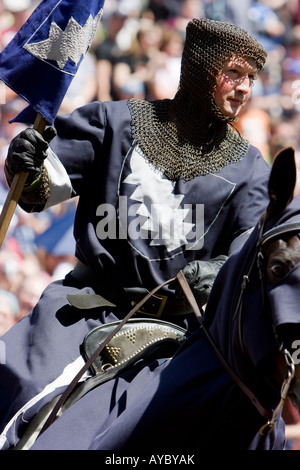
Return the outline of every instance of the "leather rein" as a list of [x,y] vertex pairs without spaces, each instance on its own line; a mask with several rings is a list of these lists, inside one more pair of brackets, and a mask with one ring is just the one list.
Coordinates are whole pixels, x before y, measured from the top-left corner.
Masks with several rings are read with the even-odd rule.
[[[75,376],[57,401],[41,430],[39,435],[41,435],[55,420],[59,411],[78,383],[80,379],[111,340],[126,323],[142,306],[152,296],[163,287],[177,279],[199,323],[208,339],[220,362],[229,375],[251,401],[258,411],[267,421],[259,431],[261,435],[266,435],[273,429],[274,425],[286,399],[290,385],[295,373],[295,365],[289,352],[285,349],[281,350],[284,356],[287,367],[287,377],[282,385],[281,394],[281,398],[276,408],[273,410],[266,409],[260,402],[253,392],[249,389],[228,364],[219,350],[209,332],[206,328],[202,314],[194,296],[181,270],[175,278],[170,279],[152,290],[139,302],[134,307],[98,347]],[[241,308],[243,295],[256,259],[258,268],[260,272],[263,258],[262,252],[262,248],[265,243],[278,236],[285,233],[300,231],[300,222],[295,223],[284,224],[270,230],[263,234],[263,223],[261,223],[261,229],[259,239],[257,245],[257,253],[247,274],[243,276],[240,294],[236,312]],[[264,276],[260,275],[261,281]]]

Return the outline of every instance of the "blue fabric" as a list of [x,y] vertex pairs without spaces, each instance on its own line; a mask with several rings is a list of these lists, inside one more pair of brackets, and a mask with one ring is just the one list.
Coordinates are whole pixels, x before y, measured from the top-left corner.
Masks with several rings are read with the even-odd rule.
[[[55,449],[122,450],[174,452],[191,451],[196,452],[218,450],[234,451],[252,447],[255,433],[260,419],[245,398],[224,371],[211,349],[202,331],[198,330],[179,351],[173,359],[159,366],[154,364],[141,370],[139,374],[127,373],[121,378],[103,385],[91,392],[76,404],[71,412],[67,412],[43,435],[36,442],[32,449],[37,450]],[[255,448],[270,449],[283,447],[282,435],[271,434],[265,438],[255,438]],[[79,430],[77,424],[82,423]]]
[[[104,4],[104,0],[87,0],[83,2],[79,0],[43,0],[22,27],[12,40],[0,54],[0,78],[19,95],[29,102],[29,106],[14,119],[20,122],[33,123],[37,112],[40,113],[51,125],[54,120],[66,92],[80,65],[82,59],[91,44],[93,30],[90,26],[84,38],[82,32],[90,15],[98,20],[97,16]],[[63,33],[72,17],[73,30],[68,37]],[[79,40],[82,33],[82,41]],[[76,27],[74,20],[78,23]]]
[[[189,450],[197,453],[214,449],[230,451],[245,449],[281,449],[284,444],[283,422],[279,421],[275,426],[281,430],[264,437],[255,434],[264,422],[250,402],[228,376],[220,364],[200,328],[187,341],[174,357],[160,365],[155,362],[137,372],[129,371],[116,380],[112,380],[91,391],[69,409],[38,438],[31,450],[111,450],[160,451],[164,452],[171,451],[181,452]],[[99,322],[113,320],[113,314],[102,314],[100,320],[92,319],[86,320],[77,312],[66,305],[63,296],[75,290],[67,286],[62,288],[56,284],[48,288],[38,307],[30,317],[26,317],[5,336],[9,366],[0,370],[0,381],[6,385],[0,388],[0,403],[5,405],[4,396],[12,403],[9,409],[6,403],[6,417],[2,410],[1,422],[5,423],[26,401],[42,390],[44,386],[62,372],[67,363],[77,357],[82,335]],[[7,437],[11,443],[17,442],[26,424],[47,401],[63,390],[58,388],[18,418],[16,425],[10,428]],[[13,343],[20,338],[19,348]]]
[[[131,136],[131,116],[126,101],[104,103],[96,102],[80,108],[70,115],[57,117],[55,124],[58,134],[51,143],[51,147],[66,169],[71,181],[74,195],[79,196],[74,232],[77,243],[76,254],[79,259],[91,268],[98,280],[98,288],[105,297],[111,295],[112,302],[119,295],[117,287],[145,287],[149,290],[173,277],[190,261],[197,259],[209,259],[222,254],[227,255],[232,241],[241,234],[254,226],[267,204],[267,184],[270,168],[257,149],[251,146],[245,157],[239,162],[228,165],[219,172],[198,176],[190,181],[180,179],[172,184],[165,177],[161,177],[146,164],[142,174],[131,168],[143,162],[143,156],[133,154],[134,148]],[[204,216],[199,218],[198,224],[204,223],[202,243],[192,249],[185,243],[168,248],[163,240],[154,240],[150,229],[135,238],[128,236],[122,239],[108,237],[104,239],[99,236],[99,227],[107,216],[98,211],[104,204],[109,205],[116,217],[113,221],[118,229],[120,211],[120,196],[125,197],[128,225],[135,224],[140,231],[138,224],[148,222],[151,229],[159,223],[154,217],[146,217],[146,208],[154,201],[173,207],[174,223],[183,227],[189,216],[183,209],[191,206],[191,220],[197,225],[196,207],[204,207]],[[162,191],[167,187],[167,198]]]
[[[94,275],[93,286],[82,285],[69,276],[63,281],[51,284],[29,316],[25,317],[2,337],[6,347],[7,363],[0,368],[0,432],[19,409],[57,378],[80,354],[80,348],[86,333],[96,326],[123,318],[128,312],[121,304],[112,311],[103,309],[77,310],[68,303],[67,294],[101,292],[107,299],[111,293],[118,298],[118,289],[129,287],[145,287],[149,289],[173,277],[190,261],[197,259],[208,259],[219,254],[227,254],[231,242],[242,233],[253,226],[267,205],[267,184],[269,169],[258,150],[251,146],[246,156],[239,162],[230,164],[217,173],[197,177],[187,182],[180,180],[172,183],[149,167],[143,166],[145,158],[136,152],[131,138],[131,118],[126,101],[106,103],[93,103],[76,111],[69,116],[59,116],[54,123],[58,133],[51,143],[52,150],[56,153],[70,177],[74,195],[79,195],[74,231],[77,244],[77,256],[90,267]],[[263,438],[255,434],[264,421],[222,368],[201,331],[193,325],[194,315],[190,313],[187,318],[179,316],[164,318],[175,323],[187,322],[195,332],[174,358],[159,365],[155,362],[139,371],[132,371],[93,390],[63,414],[37,441],[32,449],[134,449],[138,450],[171,449],[179,450],[190,449],[197,451],[223,447],[227,449],[257,448],[282,449],[284,438],[281,420],[277,423],[281,430]],[[162,203],[162,196],[157,187],[169,188],[168,201],[177,202],[174,220],[184,222],[182,215],[184,204],[204,204],[204,235],[203,246],[196,250],[187,249],[185,243],[171,250],[165,243],[155,244],[150,229],[146,238],[100,238],[97,229],[104,216],[97,210],[103,204],[109,204],[120,216],[118,195],[125,196],[133,218],[140,215],[133,204],[145,204],[157,196]],[[17,442],[28,422],[50,398],[61,392],[59,387],[32,405],[6,433],[7,445]],[[231,337],[232,322],[229,311],[218,311],[219,331],[223,347]],[[252,244],[249,252],[229,259],[227,272],[233,273],[250,259]],[[239,277],[220,276],[226,289],[225,304],[238,283]],[[133,171],[133,165],[140,165],[147,175]],[[223,283],[219,282],[216,296],[222,298]],[[250,242],[255,242],[256,231]]]

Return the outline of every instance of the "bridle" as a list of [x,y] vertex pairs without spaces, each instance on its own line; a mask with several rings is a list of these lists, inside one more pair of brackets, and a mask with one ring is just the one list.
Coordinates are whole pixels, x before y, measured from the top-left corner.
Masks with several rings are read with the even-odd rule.
[[[239,339],[241,348],[244,352],[242,337],[242,309],[244,294],[247,286],[250,282],[250,277],[255,265],[257,266],[262,293],[262,302],[264,302],[265,288],[264,258],[263,251],[265,245],[280,236],[295,232],[296,233],[300,232],[300,222],[285,223],[264,232],[264,228],[266,217],[266,211],[261,217],[259,224],[260,230],[255,255],[251,263],[247,273],[243,275],[237,305],[233,316],[234,320],[238,315],[239,325]],[[265,435],[271,432],[277,419],[279,414],[282,410],[290,388],[291,383],[295,375],[295,364],[289,351],[281,344],[278,349],[282,354],[285,362],[286,370],[286,375],[282,384],[280,398],[279,402],[275,409],[270,411],[265,409],[259,402],[256,397],[252,401],[262,416],[267,417],[267,422],[260,428],[259,433]],[[249,395],[246,389],[242,390],[251,398],[251,391]]]
[[[263,233],[265,214],[264,212],[261,221],[261,227],[260,234],[257,246],[257,265],[259,273],[259,277],[262,284],[264,286],[262,269],[263,257],[263,249],[266,244],[282,235],[285,235],[295,233],[295,234],[300,232],[300,221],[281,224]],[[279,349],[283,355],[286,367],[286,376],[282,384],[281,391],[281,397],[277,406],[274,410],[271,419],[260,429],[260,433],[263,434],[268,433],[274,426],[276,420],[284,405],[286,399],[293,379],[295,375],[295,363],[289,351],[280,344]]]

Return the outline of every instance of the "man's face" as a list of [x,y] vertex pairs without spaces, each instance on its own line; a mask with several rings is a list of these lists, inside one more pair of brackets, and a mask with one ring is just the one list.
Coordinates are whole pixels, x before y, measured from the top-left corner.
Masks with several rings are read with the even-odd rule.
[[214,95],[214,99],[215,103],[219,108],[223,115],[232,118],[236,118],[239,114],[241,110],[246,104],[250,98],[253,82],[257,77],[257,68],[254,61],[236,57],[227,61],[217,79],[217,86]]

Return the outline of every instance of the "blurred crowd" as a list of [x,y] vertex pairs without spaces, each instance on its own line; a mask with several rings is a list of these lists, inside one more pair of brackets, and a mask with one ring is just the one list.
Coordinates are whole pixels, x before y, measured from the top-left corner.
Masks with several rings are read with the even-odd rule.
[[[60,113],[70,112],[77,107],[94,100],[118,100],[132,97],[151,99],[172,98],[176,92],[179,80],[181,55],[183,47],[187,22],[196,17],[206,17],[216,20],[232,22],[246,29],[258,38],[268,51],[268,60],[265,68],[254,85],[252,98],[236,126],[249,141],[260,149],[267,162],[271,164],[277,152],[283,147],[294,146],[300,169],[300,144],[298,131],[300,123],[300,0],[106,0],[104,7],[104,15],[94,41],[70,87],[61,106]],[[72,227],[76,204],[76,199],[37,214],[27,214],[18,206],[0,251],[0,336],[19,319],[30,311],[49,282],[63,277],[73,267],[75,244],[72,233]],[[0,206],[2,210],[8,191],[3,171],[3,167],[9,143],[25,126],[19,123],[8,124],[27,104],[0,81]],[[5,47],[40,2],[39,0],[0,0],[0,51]]]

